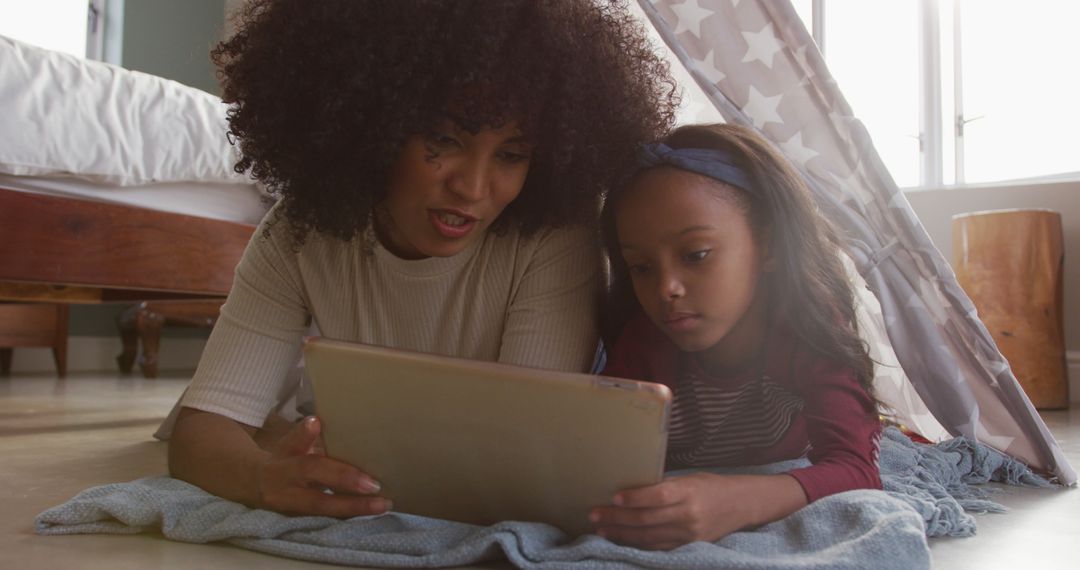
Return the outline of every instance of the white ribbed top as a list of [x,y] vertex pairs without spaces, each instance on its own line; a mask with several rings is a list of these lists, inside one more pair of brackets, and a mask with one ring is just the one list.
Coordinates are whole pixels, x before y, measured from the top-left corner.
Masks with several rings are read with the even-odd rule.
[[373,255],[365,255],[359,240],[347,242],[317,235],[310,236],[299,252],[292,251],[286,222],[274,224],[266,237],[258,228],[236,270],[234,285],[208,342],[195,375],[180,404],[217,413],[258,428],[268,413],[295,390],[294,369],[312,318],[323,337],[462,357],[560,370],[587,371],[595,352],[597,333],[598,260],[595,239],[586,229],[544,230],[525,240],[514,231],[500,237],[490,233],[454,257],[404,261],[377,245]]

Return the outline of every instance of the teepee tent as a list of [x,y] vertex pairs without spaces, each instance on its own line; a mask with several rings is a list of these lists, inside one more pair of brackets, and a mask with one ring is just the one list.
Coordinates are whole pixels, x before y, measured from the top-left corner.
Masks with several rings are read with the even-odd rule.
[[847,252],[868,288],[861,287],[860,327],[879,366],[874,388],[900,421],[933,440],[963,434],[1028,463],[1066,485],[1076,484],[1076,473],[1028,399],[954,275],[951,267],[934,245],[874,149],[868,132],[854,115],[828,71],[823,58],[789,0],[638,0],[640,7],[674,55],[726,121],[753,127],[780,149],[802,172],[823,212],[845,235]]

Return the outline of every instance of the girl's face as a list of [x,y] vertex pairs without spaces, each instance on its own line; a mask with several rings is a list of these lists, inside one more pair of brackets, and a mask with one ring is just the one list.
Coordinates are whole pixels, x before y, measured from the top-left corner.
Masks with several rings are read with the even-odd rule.
[[753,354],[764,326],[763,293],[758,292],[767,252],[759,246],[737,190],[703,176],[673,168],[659,167],[642,173],[616,204],[615,219],[621,253],[629,269],[635,294],[647,315],[682,350],[688,352],[709,351],[703,357],[721,366],[737,363]]
[[427,135],[416,135],[407,139],[390,174],[386,197],[380,205],[381,212],[376,221],[380,241],[389,251],[404,259],[452,256],[483,236],[486,230],[521,191],[529,169],[532,147],[523,137],[515,122],[496,129],[483,130],[473,134],[448,121]]

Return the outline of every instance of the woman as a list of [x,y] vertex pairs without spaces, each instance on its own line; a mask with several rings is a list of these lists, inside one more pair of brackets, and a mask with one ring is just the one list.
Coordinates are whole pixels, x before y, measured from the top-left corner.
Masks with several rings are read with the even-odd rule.
[[592,226],[600,197],[633,162],[637,145],[661,135],[672,122],[676,99],[666,66],[651,50],[639,26],[619,2],[580,0],[455,1],[389,0],[352,1],[258,0],[244,8],[236,35],[213,51],[230,110],[230,130],[243,152],[236,169],[250,172],[279,197],[237,268],[235,283],[187,392],[170,440],[170,473],[228,499],[287,513],[347,517],[384,512],[393,506],[378,495],[379,483],[358,469],[312,452],[320,430],[317,418],[308,418],[277,435],[265,422],[296,387],[289,377],[310,324],[331,338],[553,369],[584,370],[591,360],[596,334],[597,265]]

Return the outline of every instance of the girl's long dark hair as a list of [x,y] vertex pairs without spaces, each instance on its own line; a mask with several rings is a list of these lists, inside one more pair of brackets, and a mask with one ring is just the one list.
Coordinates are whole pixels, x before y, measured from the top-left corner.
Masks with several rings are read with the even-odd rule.
[[[799,173],[775,150],[752,129],[730,124],[684,126],[670,133],[662,142],[673,148],[704,148],[725,151],[740,158],[740,166],[749,177],[756,192],[747,193],[750,221],[759,239],[768,238],[775,270],[767,274],[765,280],[772,318],[782,321],[804,345],[839,365],[853,369],[866,392],[872,396],[873,362],[858,331],[853,290],[839,256],[841,250],[836,231],[820,213]],[[610,347],[626,322],[642,308],[635,297],[628,269],[619,252],[614,214],[621,193],[632,183],[632,179],[608,195],[603,212],[604,247],[608,270],[602,329],[605,342]],[[768,230],[771,236],[761,235]]]

